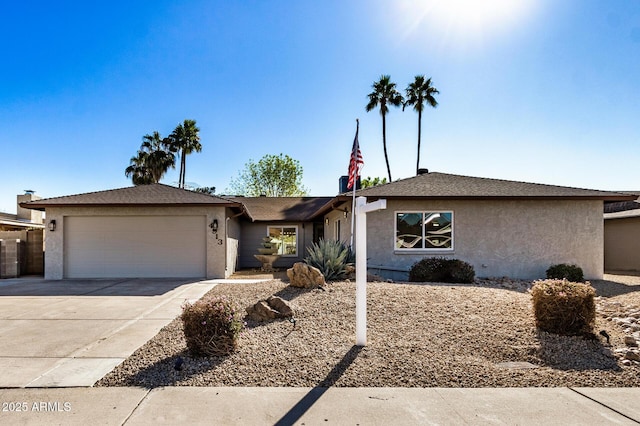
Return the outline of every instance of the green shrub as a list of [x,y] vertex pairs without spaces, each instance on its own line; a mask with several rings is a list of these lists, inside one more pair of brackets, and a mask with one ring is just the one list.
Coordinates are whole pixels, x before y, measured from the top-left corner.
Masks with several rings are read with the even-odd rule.
[[564,264],[556,264],[548,268],[546,272],[546,279],[558,279],[560,280],[565,279],[571,282],[584,282],[583,272],[581,268],[576,265]]
[[348,245],[340,241],[320,239],[318,243],[314,243],[312,246],[307,248],[308,256],[304,259],[306,263],[319,269],[323,275],[326,281],[333,281],[345,278],[347,271],[347,266],[355,264],[355,256]]
[[413,265],[410,270],[409,275],[409,281],[414,282],[434,282],[457,283],[473,283],[475,278],[475,271],[472,265],[459,259],[452,259],[440,257],[424,258]]
[[549,279],[535,282],[531,291],[536,324],[540,330],[563,335],[576,335],[592,333],[595,322],[595,291],[589,283],[576,283],[565,280]]
[[199,300],[192,304],[186,303],[183,307],[181,318],[183,325],[183,330],[189,352],[195,356],[221,356],[228,355],[236,349],[239,335],[244,328],[244,324],[237,308],[230,300],[223,296],[203,299]]

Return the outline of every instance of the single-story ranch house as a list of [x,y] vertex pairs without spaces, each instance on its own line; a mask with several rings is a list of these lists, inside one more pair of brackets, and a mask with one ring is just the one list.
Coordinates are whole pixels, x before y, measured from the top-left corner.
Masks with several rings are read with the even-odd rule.
[[[640,272],[640,197],[630,201],[605,203],[604,218],[605,239],[604,240],[604,263],[605,271],[632,273],[636,273]],[[640,190],[632,193],[636,197]]]
[[[278,244],[279,257],[274,267],[288,267],[305,257],[307,247],[321,238],[349,241],[352,219],[351,194],[345,193],[332,197],[298,197],[288,198],[212,196],[160,184],[154,184],[25,202],[22,207],[47,211],[45,274],[46,279],[117,277],[189,277],[224,278],[241,268],[253,268],[262,265],[254,257],[266,236]],[[603,276],[603,201],[631,201],[635,196],[627,194],[437,173],[424,173],[417,176],[357,191],[356,195],[371,201],[387,199],[387,209],[367,214],[367,251],[369,269],[385,277],[405,278],[412,264],[427,256],[455,257],[471,263],[480,277],[501,276],[529,279],[541,278],[552,263],[573,263],[582,267],[586,278],[597,279]]]

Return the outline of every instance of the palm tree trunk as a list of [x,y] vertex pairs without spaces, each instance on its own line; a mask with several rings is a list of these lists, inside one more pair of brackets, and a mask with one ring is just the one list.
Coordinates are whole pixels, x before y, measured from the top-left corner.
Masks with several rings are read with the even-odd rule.
[[184,189],[186,185],[186,158],[183,154],[182,165],[182,178],[181,176],[182,182],[182,188]]
[[388,173],[389,181],[389,182],[393,182],[392,181],[389,162],[388,157],[386,143],[386,123],[385,114],[382,114],[382,121],[383,143],[383,147],[386,164]]
[[178,185],[179,189],[184,187],[183,182],[184,166],[185,166],[184,156],[184,152],[185,151],[181,150],[180,155],[180,161],[179,180]]
[[420,109],[418,112],[418,120],[419,118],[418,127],[418,138],[417,153],[417,157],[416,174],[417,176],[420,166],[420,158],[421,138],[421,115],[422,111]]

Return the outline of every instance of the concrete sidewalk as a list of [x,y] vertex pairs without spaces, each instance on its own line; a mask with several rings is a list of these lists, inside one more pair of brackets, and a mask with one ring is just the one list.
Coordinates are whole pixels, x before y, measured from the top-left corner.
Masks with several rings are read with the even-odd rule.
[[367,425],[465,424],[572,425],[610,424],[617,425],[636,425],[640,423],[640,388],[479,388],[473,389],[439,388],[218,388],[169,387],[150,390],[139,388],[66,388],[0,389],[0,424],[131,425],[162,424],[271,425],[318,425],[322,424]]

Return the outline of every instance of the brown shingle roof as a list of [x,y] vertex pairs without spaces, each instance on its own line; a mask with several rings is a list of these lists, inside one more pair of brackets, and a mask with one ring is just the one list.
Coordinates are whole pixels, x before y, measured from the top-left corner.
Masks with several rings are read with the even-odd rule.
[[[630,200],[634,196],[615,192],[593,190],[504,180],[474,177],[432,172],[365,189],[358,190],[355,195],[376,198],[384,197],[391,198],[464,198],[470,199],[503,198],[573,199],[624,200]],[[341,199],[351,194],[340,194]]]
[[298,222],[310,220],[319,209],[333,199],[333,197],[229,197],[230,200],[243,204],[246,212],[252,221],[294,221]]
[[37,209],[41,210],[50,207],[89,206],[142,206],[199,205],[240,206],[233,202],[219,197],[178,188],[162,184],[150,184],[96,192],[37,200],[20,204],[26,208]]

